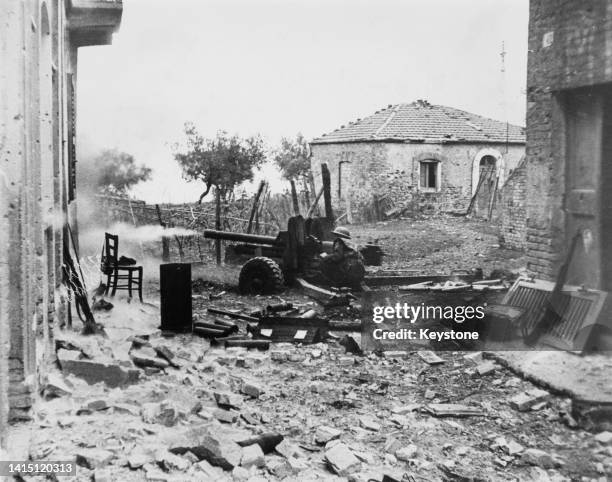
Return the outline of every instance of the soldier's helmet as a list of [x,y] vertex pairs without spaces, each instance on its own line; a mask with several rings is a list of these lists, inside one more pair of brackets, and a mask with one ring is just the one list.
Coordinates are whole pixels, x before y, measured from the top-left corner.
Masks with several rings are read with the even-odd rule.
[[350,233],[348,229],[344,227],[336,227],[332,233],[341,238],[347,239],[351,239],[351,237]]

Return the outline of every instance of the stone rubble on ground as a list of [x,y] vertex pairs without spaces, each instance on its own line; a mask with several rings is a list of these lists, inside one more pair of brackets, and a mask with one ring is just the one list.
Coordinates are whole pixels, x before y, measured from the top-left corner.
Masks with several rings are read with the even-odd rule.
[[[153,330],[145,334],[110,340],[94,338],[82,343],[78,337],[64,338],[57,351],[62,373],[47,378],[47,398],[39,415],[35,449],[46,460],[56,460],[63,454],[74,454],[81,471],[78,480],[182,480],[246,481],[271,480],[351,480],[357,482],[406,479],[427,480],[530,480],[545,473],[552,480],[569,480],[573,465],[584,458],[584,447],[597,447],[590,461],[594,475],[612,472],[612,436],[608,430],[590,435],[565,426],[561,401],[476,354],[446,351],[443,364],[429,356],[430,364],[413,352],[400,352],[387,356],[348,354],[337,341],[312,345],[274,344],[268,352],[212,347],[206,340],[185,335],[163,338]],[[258,440],[269,433],[281,435],[270,448]]]
[[526,411],[531,409],[535,406],[541,403],[546,401],[550,395],[547,391],[536,388],[516,395],[510,400],[510,405],[514,408],[519,411]]

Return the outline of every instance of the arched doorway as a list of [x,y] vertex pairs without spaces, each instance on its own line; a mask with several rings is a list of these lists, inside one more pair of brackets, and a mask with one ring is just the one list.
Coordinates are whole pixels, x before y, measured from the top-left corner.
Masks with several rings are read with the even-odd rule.
[[476,196],[474,207],[475,215],[487,217],[495,192],[503,185],[504,179],[504,160],[500,152],[494,149],[483,149],[474,158],[472,169],[472,196]]
[[492,197],[496,188],[497,176],[496,158],[490,155],[486,155],[481,158],[479,165],[479,183],[480,185],[476,202],[476,213],[480,215],[484,215],[488,213]]

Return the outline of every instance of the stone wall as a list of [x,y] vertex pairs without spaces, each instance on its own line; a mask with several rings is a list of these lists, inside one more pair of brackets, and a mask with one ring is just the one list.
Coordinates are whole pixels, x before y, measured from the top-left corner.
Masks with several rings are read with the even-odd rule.
[[[486,152],[495,151],[504,161],[506,174],[515,169],[524,154],[524,145],[510,145],[506,153],[506,145],[478,144],[453,144],[362,142],[358,143],[312,144],[312,167],[317,189],[320,185],[320,166],[324,161],[330,169],[334,209],[340,214],[347,211],[349,206],[353,221],[372,221],[377,218],[375,198],[385,198],[385,209],[395,209],[405,214],[430,213],[442,211],[462,211],[466,209],[473,193],[474,161]],[[420,160],[434,159],[440,162],[440,181],[439,190],[425,193],[419,186],[419,172]],[[338,166],[341,161],[349,161],[342,164],[342,176],[340,197],[338,193]]]
[[497,210],[501,225],[501,234],[504,246],[511,248],[520,250],[524,249],[527,236],[526,199],[526,158],[524,158],[506,180],[505,184],[500,190],[497,202]]
[[524,161],[514,172],[506,182],[500,192],[499,203],[499,214],[501,222],[502,236],[506,247],[517,249],[524,249],[527,237],[526,192],[526,164]]
[[[119,23],[106,22],[96,26],[98,7],[108,11],[111,5],[92,2],[79,9],[80,13],[89,11],[91,24],[69,22],[76,11],[68,1],[20,0],[0,2],[0,185],[0,202],[2,206],[0,265],[0,450],[5,448],[8,422],[30,418],[31,404],[54,356],[53,332],[61,322],[61,313],[65,313],[65,300],[62,283],[63,245],[68,242],[69,226],[75,226],[76,201],[73,194],[74,151],[77,51],[79,46],[109,43],[110,33]],[[120,20],[122,7],[120,2],[112,2],[113,10]],[[76,37],[89,31],[91,26],[98,36]]]
[[528,268],[539,276],[550,279],[554,277],[566,243],[565,229],[566,221],[563,206],[565,187],[565,137],[562,101],[564,91],[572,89],[612,82],[612,2],[605,0],[530,0],[530,11],[528,69],[527,88],[527,143],[526,154],[527,232],[526,243]]

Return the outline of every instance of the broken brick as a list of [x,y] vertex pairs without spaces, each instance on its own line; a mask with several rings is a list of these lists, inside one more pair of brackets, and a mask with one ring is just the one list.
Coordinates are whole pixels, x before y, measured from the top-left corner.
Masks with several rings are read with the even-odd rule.
[[213,411],[214,417],[221,422],[226,423],[233,423],[237,421],[238,417],[238,412],[218,408]]
[[76,456],[76,464],[91,470],[103,467],[109,464],[115,457],[114,453],[107,450],[96,448],[86,449],[88,448],[77,451]]
[[519,411],[526,411],[530,409],[535,405],[548,399],[550,395],[547,391],[542,390],[538,389],[534,389],[514,396],[510,401],[510,406],[515,409]]
[[238,482],[246,481],[249,478],[250,474],[249,470],[243,467],[235,467],[232,471],[232,477],[233,481]]
[[338,443],[325,452],[325,459],[332,471],[342,477],[345,477],[355,472],[359,471],[361,467],[361,463],[358,458],[354,455],[346,445],[342,443]]
[[372,418],[370,417],[364,416],[359,419],[360,426],[367,430],[375,431],[379,431],[381,429],[381,425]]
[[302,454],[298,446],[292,443],[285,439],[279,443],[275,448],[276,452],[277,452],[283,456],[288,459],[294,457],[300,457]]
[[270,356],[272,361],[281,362],[287,361],[288,357],[288,353],[289,352],[285,351],[274,350],[270,352]]
[[392,436],[388,436],[385,442],[384,448],[384,452],[387,453],[394,453],[399,449],[403,446],[402,445],[400,441],[395,437],[391,435]]
[[243,401],[241,396],[230,392],[215,392],[214,397],[218,406],[227,409],[234,408],[239,409],[242,405]]
[[479,352],[475,352],[469,353],[463,356],[463,357],[466,361],[477,365],[478,364],[483,361],[483,355],[481,351],[477,351]]
[[169,362],[161,358],[158,358],[156,352],[150,348],[151,355],[148,350],[142,348],[137,350],[133,350],[129,353],[135,365],[142,368],[149,367],[161,369],[169,368]]
[[43,396],[47,399],[59,397],[72,394],[73,389],[72,385],[63,378],[59,373],[52,372],[46,375],[46,382],[42,391],[43,392]]
[[332,427],[326,426],[320,426],[317,430],[315,434],[315,442],[319,444],[323,445],[327,443],[332,440],[337,439],[341,436],[342,432],[339,430]]
[[288,361],[293,362],[303,362],[306,358],[305,354],[301,352],[293,352],[288,354],[287,359]]
[[243,382],[242,387],[241,385],[240,391],[244,394],[252,398],[259,398],[259,397],[263,392],[263,390],[258,386],[252,383],[248,382]]
[[493,373],[497,370],[498,366],[495,362],[487,361],[476,366],[476,373],[481,376],[485,376]]
[[165,401],[160,403],[147,403],[143,404],[141,412],[143,421],[147,423],[155,423],[170,427],[175,426],[180,416],[179,410],[177,408],[171,401]]
[[554,459],[551,455],[544,451],[539,449],[531,448],[526,450],[522,453],[521,460],[525,463],[546,469],[554,468],[556,464]]
[[612,443],[612,432],[606,431],[598,433],[594,437],[594,439],[598,442],[604,444],[608,444]]
[[294,471],[289,462],[286,460],[276,458],[274,459],[266,461],[266,469],[272,474],[280,479],[286,478],[294,474]]
[[[166,450],[158,450],[155,455],[155,461],[166,470],[177,470],[183,472],[187,470],[190,467],[191,463],[186,457],[179,456],[172,453]],[[186,455],[191,453],[189,451]]]
[[57,353],[58,361],[63,372],[72,374],[83,379],[89,384],[93,384],[101,382],[105,383],[108,387],[113,388],[135,383],[139,380],[139,370],[122,367],[113,362],[97,361],[82,358],[80,352],[76,351],[60,349]]
[[242,448],[242,456],[240,464],[244,467],[252,467],[250,466],[262,467],[265,465],[265,461],[264,454],[261,448],[258,444],[253,444]]
[[128,464],[131,469],[137,469],[143,467],[143,466],[152,462],[155,460],[155,457],[151,454],[145,452],[139,449],[137,449],[130,454],[127,459]]
[[418,452],[418,449],[416,445],[411,444],[396,450],[395,455],[398,460],[407,461],[414,459]]
[[210,433],[204,429],[197,427],[195,428],[190,428],[179,434],[173,435],[168,444],[168,450],[172,453],[181,455],[187,452],[191,452],[200,460],[205,460],[214,466],[218,466],[226,470],[231,470],[240,464],[242,453],[242,447],[236,443],[230,440]]

